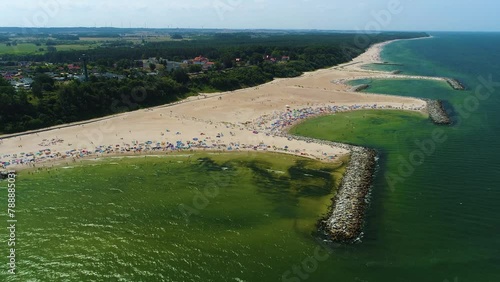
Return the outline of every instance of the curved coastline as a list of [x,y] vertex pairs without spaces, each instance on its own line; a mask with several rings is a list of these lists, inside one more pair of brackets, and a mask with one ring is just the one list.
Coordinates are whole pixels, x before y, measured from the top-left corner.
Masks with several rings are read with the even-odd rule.
[[[34,132],[29,135],[39,139],[56,136],[56,144],[50,144],[52,151],[42,148],[43,152],[52,154],[58,150],[69,162],[73,157],[80,158],[107,155],[135,154],[138,144],[152,139],[151,151],[158,146],[156,141],[164,141],[167,137],[170,143],[160,145],[162,150],[167,147],[176,150],[196,150],[227,151],[230,145],[235,150],[257,150],[293,154],[323,161],[333,160],[339,155],[350,155],[350,161],[337,193],[333,199],[328,218],[320,220],[320,225],[332,241],[351,242],[361,235],[366,207],[366,198],[369,194],[376,165],[376,151],[362,147],[296,136],[288,135],[286,123],[303,121],[302,116],[294,120],[281,119],[278,114],[284,111],[271,111],[270,103],[283,106],[288,103],[285,114],[291,114],[293,110],[311,109],[311,113],[308,117],[363,108],[401,108],[425,111],[422,99],[410,97],[393,97],[393,102],[386,96],[368,98],[364,95],[356,94],[355,98],[342,99],[348,93],[340,86],[328,90],[332,98],[325,97],[325,91],[306,87],[293,87],[293,85],[307,83],[305,79],[314,75],[308,72],[299,78],[287,80],[277,80],[258,87],[227,93],[222,97],[220,93],[204,99],[194,97],[172,107],[168,105],[146,110],[140,112],[122,114],[96,121],[40,132]],[[98,135],[100,142],[87,149],[83,147],[73,150],[70,142],[78,144],[79,134],[77,129]],[[337,72],[337,67],[318,71],[314,74],[323,79],[325,88],[331,82],[330,71]],[[145,124],[157,119],[159,125],[146,128],[129,127],[127,123]],[[284,92],[271,92],[276,96],[272,98],[264,92],[272,90],[271,86]],[[349,80],[342,78],[348,75],[348,69],[345,74],[337,73],[340,80]],[[243,95],[259,89],[258,96]],[[147,144],[138,153],[149,153]],[[278,127],[273,127],[272,122],[283,121]],[[113,135],[107,134],[107,128],[113,128]],[[93,148],[101,144],[108,144],[99,147],[98,153]],[[342,66],[356,66],[357,61]],[[356,79],[368,72],[358,72]],[[161,133],[161,136],[154,137],[151,132]],[[15,143],[12,136],[6,142]],[[308,83],[316,84],[316,80],[311,79]],[[311,95],[303,98],[304,91]],[[245,104],[251,112],[245,112]],[[144,132],[148,132],[148,136],[140,136]],[[24,148],[14,150],[32,151]],[[259,110],[256,105],[265,105]],[[138,138],[149,138],[138,142]],[[427,102],[427,112],[431,111]],[[192,109],[196,109],[189,113],[184,112]],[[177,136],[175,129],[180,129]],[[70,153],[65,154],[65,147]],[[207,118],[206,113],[212,113]],[[19,141],[25,141],[18,136]],[[183,141],[177,144],[175,140]],[[235,109],[236,104],[241,108]],[[62,141],[58,143],[60,137]]]

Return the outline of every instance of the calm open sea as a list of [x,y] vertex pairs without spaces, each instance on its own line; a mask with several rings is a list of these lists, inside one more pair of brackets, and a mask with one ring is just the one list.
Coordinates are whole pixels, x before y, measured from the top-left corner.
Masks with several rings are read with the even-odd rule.
[[[8,249],[5,211],[0,214],[1,258],[0,281],[353,281],[434,281],[439,282],[500,281],[500,34],[436,33],[432,39],[395,42],[385,48],[383,59],[399,65],[392,67],[408,74],[447,76],[457,78],[467,86],[468,91],[454,91],[444,83],[419,81],[373,81],[366,91],[445,99],[455,118],[455,126],[437,127],[420,115],[399,112],[353,113],[312,120],[302,126],[324,126],[318,137],[373,147],[381,153],[380,166],[375,181],[362,244],[335,247],[327,253],[312,235],[316,221],[326,210],[332,192],[329,188],[339,179],[332,168],[294,162],[286,157],[274,157],[276,164],[256,157],[227,160],[198,160],[174,159],[170,162],[156,158],[107,161],[86,167],[62,169],[35,175],[21,175],[17,183],[17,277],[7,275]],[[0,206],[5,208],[7,201],[6,190],[2,188]],[[479,95],[474,90],[490,80],[499,82],[483,86]],[[187,216],[179,210],[179,203],[184,203]]]

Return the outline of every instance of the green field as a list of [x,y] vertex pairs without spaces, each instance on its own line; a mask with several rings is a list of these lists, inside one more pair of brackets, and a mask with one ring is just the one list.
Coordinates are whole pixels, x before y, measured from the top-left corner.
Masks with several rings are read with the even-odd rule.
[[143,39],[148,42],[157,42],[176,41],[189,40],[185,38],[183,39],[173,39],[169,36],[165,35],[157,36],[150,36],[142,37],[138,35],[137,36],[117,37],[80,37],[80,41],[99,43],[105,42],[122,41],[130,41],[136,43],[140,43]]
[[58,52],[59,51],[73,51],[86,50],[97,47],[99,45],[95,44],[74,44],[70,45],[57,45],[55,46]]
[[29,43],[22,43],[18,44],[15,46],[8,46],[4,43],[0,45],[0,55],[3,54],[20,54],[18,55],[25,54],[39,54],[44,53],[39,51],[40,47],[46,49],[46,46],[36,46],[35,44]]
[[[32,43],[20,43],[15,46],[8,46],[4,43],[0,45],[0,55],[5,54],[19,55],[32,54],[43,54],[47,52],[47,46],[43,45],[41,46],[37,46]],[[83,44],[72,44],[54,45],[57,51],[83,50],[87,50],[98,46],[98,44],[91,44],[85,43]],[[41,48],[45,51],[40,51]]]
[[[83,38],[79,41],[75,41],[75,44],[62,44],[54,45],[57,51],[73,51],[86,50],[97,47],[106,42],[123,41],[132,42],[135,44],[141,43],[142,39],[139,37],[130,37],[125,39],[121,38],[108,37],[102,38],[93,38],[89,37],[87,38]],[[42,54],[47,52],[47,47],[49,47],[45,45],[37,46],[34,43],[19,43],[15,46],[8,46],[3,42],[0,46],[0,55],[5,54],[25,55],[26,54]],[[179,41],[183,40],[176,40],[172,39],[168,36],[160,36],[158,37],[149,37],[145,39],[148,42],[156,42]],[[44,51],[40,51],[41,48]],[[185,40],[190,40],[188,39],[182,39]],[[31,41],[24,41],[29,42]]]

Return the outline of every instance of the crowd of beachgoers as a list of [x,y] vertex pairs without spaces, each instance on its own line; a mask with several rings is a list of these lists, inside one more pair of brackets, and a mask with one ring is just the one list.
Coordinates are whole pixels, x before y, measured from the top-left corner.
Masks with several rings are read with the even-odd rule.
[[[287,130],[293,125],[310,117],[366,109],[400,109],[416,111],[425,110],[426,106],[422,103],[407,103],[393,102],[399,100],[411,100],[406,97],[388,97],[385,103],[364,103],[360,101],[370,101],[368,97],[359,97],[353,98],[353,103],[345,103],[349,105],[339,105],[331,101],[304,107],[304,101],[302,107],[291,100],[293,107],[288,106],[284,109],[267,111],[244,123],[240,121],[231,122],[227,120],[227,127],[236,130],[248,130],[246,136],[239,134],[237,138],[225,138],[223,132],[214,134],[214,128],[208,130],[206,135],[197,135],[195,130],[189,130],[184,134],[179,133],[185,129],[183,120],[196,120],[186,113],[186,117],[179,117],[179,125],[171,132],[167,129],[161,135],[154,138],[149,134],[145,136],[132,135],[122,140],[107,141],[115,143],[93,144],[83,148],[72,144],[77,142],[78,138],[73,138],[66,136],[65,140],[56,136],[42,140],[37,148],[33,146],[28,150],[20,145],[17,149],[4,154],[0,153],[0,167],[6,168],[18,166],[33,166],[39,163],[55,160],[74,160],[86,157],[97,157],[112,154],[131,154],[193,150],[197,149],[206,150],[232,151],[245,150],[260,150],[291,151],[286,142],[278,142],[275,146],[256,141],[248,136],[255,134],[261,134],[273,137],[282,137],[287,135]],[[374,46],[364,54],[370,61],[379,61],[380,50],[386,43],[382,43]],[[207,100],[208,95],[202,94],[197,98],[170,105],[172,109],[189,103],[193,101]],[[229,103],[221,97],[228,93],[215,95],[217,103]],[[343,78],[331,81],[335,84],[345,84],[348,79]],[[281,87],[271,82],[268,89],[272,91]],[[277,92],[272,92],[276,101],[283,100]],[[364,73],[359,73],[352,78],[362,78]],[[299,150],[295,149],[299,155],[308,155]],[[264,88],[257,87],[255,91],[262,92]],[[208,110],[218,110],[215,102],[215,106]],[[399,76],[387,75],[388,78],[395,78]],[[313,79],[311,74],[307,74],[307,78]],[[331,159],[335,155],[329,155],[327,159]],[[262,101],[260,105],[254,107],[263,107]],[[11,153],[15,150],[19,153]],[[309,152],[312,156],[315,152]],[[320,159],[325,159],[322,155]],[[141,139],[149,137],[150,139]]]
[[[109,121],[117,128],[112,137],[83,146],[72,144],[78,143],[80,130],[98,130],[101,126],[108,128],[107,119],[96,120],[85,125],[73,125],[56,130],[50,129],[44,132],[44,139],[37,141],[38,147],[28,141],[40,138],[37,132],[8,139],[9,153],[0,153],[0,168],[6,169],[45,166],[55,161],[62,161],[68,164],[79,160],[116,155],[163,154],[200,150],[229,152],[234,151],[266,151],[287,153],[304,156],[324,161],[335,160],[341,155],[351,154],[348,168],[334,200],[330,216],[323,221],[325,229],[335,241],[351,240],[359,235],[363,220],[365,198],[368,194],[375,165],[375,152],[365,148],[333,142],[323,141],[305,137],[293,136],[288,133],[290,127],[308,118],[358,110],[394,109],[429,112],[431,119],[435,116],[444,123],[445,112],[441,102],[425,101],[417,98],[379,95],[373,100],[374,95],[351,95],[346,89],[347,81],[364,78],[370,72],[356,73],[356,62],[368,63],[362,60],[379,61],[380,50],[386,43],[376,45],[354,62],[340,67],[342,71],[337,68],[327,75],[323,70],[297,79],[312,85],[327,83],[332,86],[333,90],[290,87],[297,84],[294,79],[285,80],[248,90],[213,95],[213,100],[204,95],[169,106],[169,110],[157,108],[163,115],[150,110],[110,117]],[[388,74],[377,74],[366,78],[408,78],[446,80],[442,78],[403,76]],[[268,106],[281,103],[285,106],[279,110]],[[266,101],[253,102],[264,93]],[[343,104],[334,103],[335,97],[342,97]],[[63,132],[66,137],[46,136]],[[153,134],[153,129],[158,130],[163,127],[161,135]],[[447,80],[453,86],[457,87],[461,83]],[[128,137],[123,136],[124,131],[131,133]],[[0,138],[0,150],[4,143]],[[284,105],[287,100],[292,106]],[[245,106],[246,98],[250,103]],[[291,93],[282,89],[291,89]],[[224,113],[216,115],[214,111]],[[241,113],[246,110],[247,116]],[[226,111],[218,110],[225,107]]]
[[222,140],[223,135],[219,134],[218,137],[213,138],[209,136],[204,136],[194,137],[189,140],[180,139],[174,142],[165,141],[149,140],[144,142],[134,141],[130,143],[126,143],[110,145],[99,145],[92,149],[69,149],[63,152],[56,151],[49,148],[44,149],[34,152],[0,155],[0,167],[5,168],[22,165],[35,167],[37,163],[42,163],[53,160],[60,160],[75,161],[87,157],[100,157],[115,154],[134,154],[149,153],[191,151],[196,149],[207,150],[227,151],[250,150],[271,150],[278,151],[288,149],[268,146],[262,143],[253,145],[234,142],[227,143]]
[[[202,132],[199,136],[191,136],[187,139],[182,137],[182,132],[166,129],[161,140],[147,140],[143,142],[134,139],[130,143],[122,142],[118,144],[95,145],[92,149],[73,148],[63,151],[51,150],[50,145],[64,143],[64,139],[56,138],[42,141],[39,146],[47,147],[34,152],[21,152],[17,154],[10,154],[0,155],[0,166],[4,168],[21,165],[34,166],[38,163],[54,160],[64,160],[73,161],[86,157],[98,157],[113,154],[133,154],[163,152],[172,152],[198,150],[233,151],[247,150],[262,151],[290,151],[288,146],[279,147],[268,145],[264,143],[248,144],[237,142],[229,142],[221,131],[214,136],[209,136]],[[267,136],[287,136],[289,127],[301,121],[315,116],[367,109],[395,109],[391,106],[373,104],[355,105],[346,106],[328,105],[318,107],[308,107],[296,109],[287,108],[283,111],[277,111],[272,114],[262,116],[249,123],[243,125],[239,130],[247,130],[254,134],[263,134]],[[417,111],[422,110],[422,107],[409,107],[405,109]],[[226,128],[236,128],[232,125],[226,124]],[[291,153],[297,153],[301,155],[308,155],[299,151]],[[326,156],[327,159],[332,159],[336,156]],[[231,136],[236,134],[230,131]]]
[[407,106],[395,107],[390,105],[370,104],[355,104],[353,105],[327,105],[319,107],[309,107],[297,109],[288,109],[285,111],[279,111],[275,112],[271,115],[262,116],[252,122],[253,129],[271,134],[277,136],[282,136],[287,133],[288,129],[292,126],[306,119],[313,117],[324,115],[328,115],[358,110],[391,109],[402,109],[414,111],[422,111],[426,107],[420,106]]

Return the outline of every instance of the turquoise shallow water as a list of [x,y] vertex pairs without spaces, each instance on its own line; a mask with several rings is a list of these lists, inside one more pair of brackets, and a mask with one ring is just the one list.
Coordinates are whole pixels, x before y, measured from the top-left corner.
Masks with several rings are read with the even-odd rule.
[[[188,165],[184,163],[161,164],[157,162],[121,162],[101,168],[89,167],[75,173],[69,169],[19,180],[18,202],[20,207],[18,228],[20,281],[101,281],[426,281],[500,281],[500,206],[500,163],[500,86],[493,84],[490,96],[476,102],[474,89],[482,84],[480,76],[487,80],[500,81],[500,34],[441,34],[431,39],[395,42],[383,51],[384,60],[399,64],[396,68],[408,74],[448,76],[462,80],[470,91],[458,92],[440,83],[420,81],[374,81],[367,91],[446,99],[456,122],[452,127],[437,127],[421,116],[401,113],[367,114],[363,117],[346,115],[322,121],[322,137],[376,148],[381,154],[362,244],[334,247],[329,254],[317,249],[320,245],[311,234],[316,219],[325,208],[332,191],[327,189],[333,180],[317,170],[307,170],[298,165],[295,169],[273,168],[261,162],[243,161],[214,164],[208,161]],[[193,198],[214,185],[221,187],[220,193],[205,206],[202,198],[198,204],[205,207],[187,222],[178,209],[178,203],[193,204]],[[409,172],[401,165],[413,157],[417,159],[421,141],[431,140],[437,128],[444,139]],[[328,122],[353,124],[351,132],[343,134]],[[2,272],[0,280],[18,281]],[[1,249],[4,257],[8,256],[4,238]],[[390,185],[389,176],[402,178]],[[0,203],[6,203],[6,194],[1,192]],[[1,238],[9,236],[2,227]],[[0,220],[5,223],[6,217],[2,212]]]

